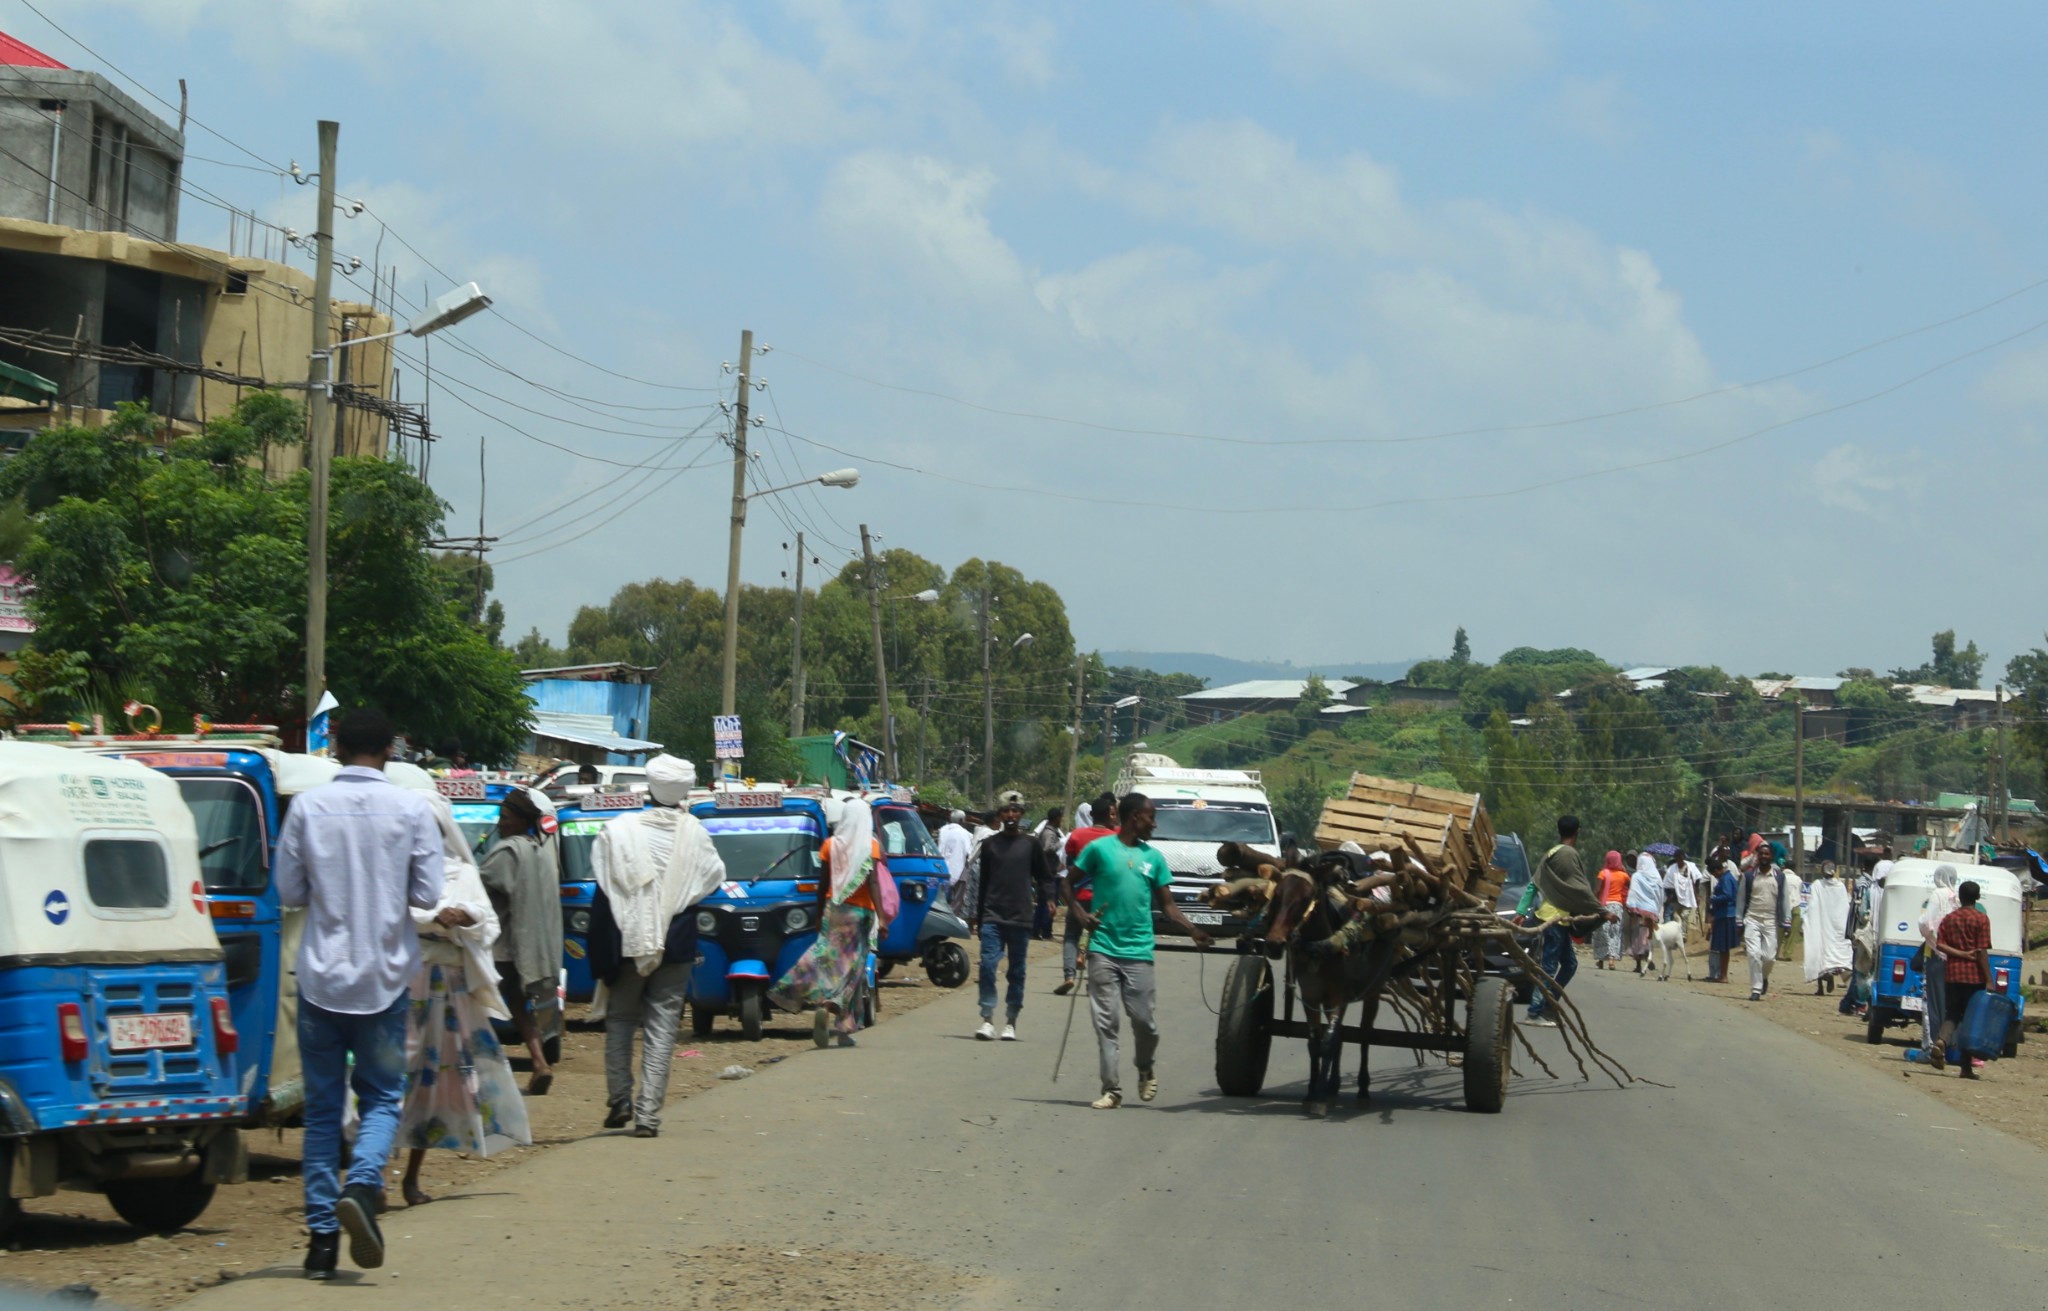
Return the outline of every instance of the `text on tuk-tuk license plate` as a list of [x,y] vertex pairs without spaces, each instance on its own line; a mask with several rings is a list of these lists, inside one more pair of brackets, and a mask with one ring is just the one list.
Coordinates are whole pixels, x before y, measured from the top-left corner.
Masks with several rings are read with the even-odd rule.
[[1909,995],[1900,997],[1900,1009],[1905,1012],[1918,1013],[1924,1013],[1925,1002],[1923,997]]
[[1185,914],[1190,923],[1198,925],[1221,925],[1224,921],[1224,916],[1218,912],[1212,912],[1190,911]]
[[109,1045],[112,1051],[118,1052],[191,1046],[193,1041],[190,1015],[174,1013],[115,1015],[109,1017]]

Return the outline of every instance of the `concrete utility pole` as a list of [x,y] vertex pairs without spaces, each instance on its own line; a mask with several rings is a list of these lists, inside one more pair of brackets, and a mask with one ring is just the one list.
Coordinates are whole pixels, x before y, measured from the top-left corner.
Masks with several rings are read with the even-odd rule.
[[310,491],[308,523],[308,598],[306,632],[305,705],[309,730],[326,687],[325,660],[327,617],[327,565],[330,479],[332,458],[331,357],[331,298],[333,267],[333,223],[338,122],[322,119],[318,124],[318,205],[315,221],[316,266],[309,380],[309,444]]
[[921,788],[923,784],[926,766],[926,727],[928,722],[930,709],[931,683],[930,677],[926,675],[921,680],[922,693],[920,703],[916,775],[915,780],[917,786]]
[[738,394],[733,442],[734,460],[728,568],[725,602],[725,638],[723,656],[721,714],[736,714],[736,664],[742,530],[746,513],[748,402],[751,386],[750,366],[753,349],[753,332],[748,329],[742,331],[738,370]]
[[1803,856],[1804,779],[1803,768],[1803,720],[1804,706],[1803,699],[1795,696],[1793,702],[1795,725],[1795,783],[1793,817],[1793,829],[1791,837],[1791,864],[1794,873],[1804,877]]
[[801,737],[804,732],[804,702],[803,629],[805,544],[803,535],[800,531],[796,536],[796,563],[794,579],[795,595],[791,689],[790,737]]
[[[1702,826],[1702,833],[1698,853],[1702,861],[1706,861],[1709,848],[1711,825],[1716,796],[1715,786],[1710,782],[1708,786],[1706,810]],[[1719,875],[1717,871],[1709,869],[1709,873]]]
[[1103,786],[1106,791],[1113,782],[1111,766],[1111,744],[1115,706],[1113,702],[1106,702],[1104,708],[1102,740],[1103,774]]
[[984,585],[982,590],[980,615],[984,684],[984,744],[982,805],[993,805],[993,712],[991,626],[991,597],[988,586],[992,580],[985,571]]
[[870,605],[873,651],[881,715],[882,743],[885,772],[892,783],[896,780],[896,758],[893,719],[890,704],[882,633],[881,606],[876,565],[867,524],[861,524],[860,531]]
[[2006,752],[2006,722],[2005,707],[2006,701],[2004,684],[1996,684],[1995,698],[1997,738],[1998,790],[1993,802],[1996,819],[1995,841],[2010,841],[2009,822],[2009,769]]
[[1086,660],[1085,654],[1077,653],[1073,720],[1064,796],[1065,814],[1070,822],[1074,814],[1079,733],[1081,728]]

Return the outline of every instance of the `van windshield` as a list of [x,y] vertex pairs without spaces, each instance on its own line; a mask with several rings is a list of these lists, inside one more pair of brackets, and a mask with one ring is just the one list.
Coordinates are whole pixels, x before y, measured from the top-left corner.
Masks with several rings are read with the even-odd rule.
[[1191,803],[1154,800],[1158,826],[1151,840],[1217,844],[1232,842],[1270,845],[1276,840],[1269,808],[1256,803],[1208,802],[1198,806]]
[[208,892],[248,894],[262,891],[267,885],[267,857],[260,804],[255,790],[239,780],[219,777],[181,777],[177,779],[182,796],[193,815],[197,826],[203,882]]

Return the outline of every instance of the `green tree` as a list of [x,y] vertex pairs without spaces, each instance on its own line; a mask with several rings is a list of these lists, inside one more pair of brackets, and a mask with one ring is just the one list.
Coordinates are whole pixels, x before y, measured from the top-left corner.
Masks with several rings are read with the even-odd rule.
[[1470,645],[1466,630],[1460,625],[1455,632],[1450,660],[1452,664],[1460,666],[1468,665],[1472,662]]
[[1936,632],[1931,639],[1932,660],[1917,668],[1892,670],[1891,677],[1894,682],[1929,684],[1958,689],[1974,689],[1978,687],[1985,658],[1972,639],[1961,651],[1957,648],[1955,630]]
[[[308,477],[269,482],[259,464],[263,451],[298,431],[297,407],[281,397],[256,393],[197,434],[157,448],[152,417],[140,406],[125,406],[101,429],[64,425],[38,434],[0,470],[0,503],[17,499],[34,518],[34,532],[19,561],[36,586],[30,602],[38,627],[26,668],[42,713],[83,706],[92,686],[138,696],[163,710],[169,723],[196,713],[225,722],[301,723]],[[334,462],[330,504],[329,681],[342,704],[378,704],[421,741],[459,735],[480,757],[503,757],[516,748],[530,716],[515,663],[453,605],[427,544],[439,532],[445,507],[403,464],[351,456]]]

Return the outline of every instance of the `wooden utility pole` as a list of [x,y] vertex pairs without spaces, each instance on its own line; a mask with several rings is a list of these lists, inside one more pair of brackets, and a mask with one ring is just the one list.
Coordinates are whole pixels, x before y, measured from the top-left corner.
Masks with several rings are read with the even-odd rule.
[[980,618],[984,684],[984,740],[982,805],[993,805],[993,708],[991,630],[991,597],[988,589],[993,577],[986,569],[981,599]]
[[1081,730],[1086,659],[1085,654],[1077,654],[1073,718],[1064,797],[1064,813],[1070,820],[1075,813],[1076,774],[1077,768],[1079,734]]
[[331,299],[333,268],[333,222],[338,121],[322,120],[318,124],[318,205],[315,221],[316,262],[309,383],[309,430],[308,599],[306,629],[305,702],[308,731],[326,688],[325,661],[327,618],[327,567],[330,481],[332,460],[331,351]]
[[2010,841],[2009,822],[2009,767],[2007,763],[2006,742],[2005,687],[2001,683],[1996,685],[1996,717],[1998,775],[1997,792],[1993,801],[1993,812],[1997,820],[1993,830],[1995,842]]
[[803,535],[800,531],[795,537],[796,561],[794,578],[795,598],[794,608],[791,689],[790,734],[791,738],[800,737],[804,734],[805,686],[803,656],[803,630],[805,545]]
[[929,675],[925,675],[921,680],[922,692],[920,702],[916,775],[916,784],[920,789],[923,785],[926,765],[926,731],[930,710],[931,682]]
[[1113,726],[1114,702],[1105,702],[1104,711],[1102,742],[1103,770],[1103,787],[1106,791],[1111,787],[1113,780],[1111,770],[1111,743]]
[[738,391],[733,442],[733,480],[725,609],[725,637],[722,668],[721,713],[728,716],[736,713],[736,664],[742,530],[745,523],[748,419],[748,404],[751,387],[750,367],[753,350],[753,332],[748,329],[742,331],[738,370]]
[[892,712],[890,704],[882,632],[881,609],[877,570],[867,524],[861,524],[860,531],[867,585],[870,603],[873,655],[877,679],[881,718],[881,732],[885,774],[891,782],[896,780],[895,749]]
[[1792,870],[1803,878],[1803,828],[1804,806],[1803,741],[1803,699],[1795,696],[1793,700],[1795,727],[1795,781],[1793,819],[1790,849]]
[[[1707,789],[1707,799],[1705,816],[1703,820],[1699,854],[1702,861],[1706,861],[1710,846],[1711,822],[1716,799],[1716,790],[1714,784],[1710,782]],[[1709,872],[1718,876],[1718,872],[1709,868]]]

